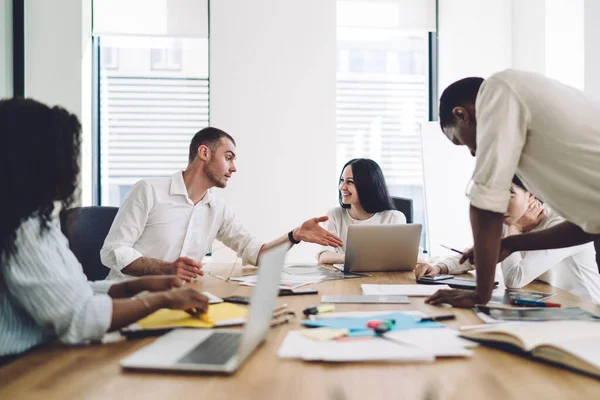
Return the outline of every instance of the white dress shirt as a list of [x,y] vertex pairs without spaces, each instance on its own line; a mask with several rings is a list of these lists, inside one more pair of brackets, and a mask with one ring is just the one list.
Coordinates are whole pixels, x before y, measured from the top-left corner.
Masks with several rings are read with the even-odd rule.
[[[80,264],[69,248],[67,240],[60,230],[58,222],[53,220],[49,229],[40,234],[40,226],[38,217],[31,217],[21,224],[16,233],[16,241],[17,253],[9,258],[0,268],[0,356],[19,354],[35,346],[58,338],[65,344],[81,344],[93,340],[100,340],[109,328],[112,318],[112,299],[105,293],[96,295],[87,280]],[[104,286],[105,292],[110,286]]]
[[511,182],[515,172],[529,191],[549,205],[561,216],[590,233],[600,233],[600,180],[598,174],[600,170],[600,100],[589,96],[581,91],[538,74],[513,70],[507,70],[493,75],[484,81],[478,93],[476,101],[477,136],[476,165],[468,196],[472,205],[478,208],[500,213],[505,213],[510,197]]
[[122,279],[128,276],[120,271],[141,256],[172,262],[182,256],[186,256],[200,262],[216,238],[238,253],[244,263],[256,265],[259,253],[263,243],[252,237],[235,218],[234,214],[222,200],[216,199],[208,192],[195,206],[189,197],[183,178],[183,172],[178,170],[171,178],[144,180],[137,182],[127,195],[115,218],[101,251],[101,260],[110,270],[107,280]]
[[348,225],[373,225],[396,224],[406,224],[406,217],[402,212],[395,210],[388,210],[376,213],[370,218],[365,220],[357,220],[352,218],[349,213],[348,209],[340,207],[335,207],[327,212],[328,219],[324,224],[324,229],[339,237],[344,243],[342,248],[335,248],[328,246],[320,246],[320,250],[317,255],[317,260],[323,251],[331,251],[340,254],[345,254],[346,250],[347,236]]
[[[592,242],[582,245],[559,249],[518,252],[514,252],[501,263],[501,267],[505,284],[508,288],[520,288],[537,279],[586,299],[590,299],[600,304],[600,277],[595,259],[595,250]],[[447,258],[437,264],[447,265],[450,274],[459,274],[475,268],[468,260],[463,265],[459,264],[460,255]],[[565,220],[551,210],[548,206],[544,205],[547,216],[537,227],[533,228],[531,232],[540,231],[561,223]]]

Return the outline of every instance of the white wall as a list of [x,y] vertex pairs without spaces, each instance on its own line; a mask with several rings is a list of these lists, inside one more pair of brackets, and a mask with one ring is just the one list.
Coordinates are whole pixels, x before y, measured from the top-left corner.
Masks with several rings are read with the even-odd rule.
[[512,67],[518,69],[531,71],[541,73],[545,73],[546,67],[546,48],[545,44],[546,30],[546,19],[545,14],[546,0],[514,0],[512,3]]
[[25,95],[52,106],[61,105],[79,117],[83,126],[82,161],[82,202],[85,206],[91,204],[91,90],[91,0],[25,0]]
[[12,97],[13,93],[13,70],[12,65],[13,61],[12,52],[12,42],[13,38],[12,31],[12,0],[0,0],[0,98]]
[[477,76],[486,77],[512,65],[512,0],[439,0],[438,7],[439,51],[439,83],[440,93],[450,84],[459,79],[470,76]]
[[[336,62],[336,0],[262,0],[258,1],[236,0],[211,1],[211,55],[211,125],[226,130],[237,140],[238,170],[226,189],[215,192],[225,198],[248,229],[260,237],[269,240],[285,233],[309,217],[326,214],[327,208],[337,205],[337,173],[335,169]],[[314,247],[305,244],[293,248],[288,260],[314,262]],[[215,255],[215,259],[231,260],[231,255],[221,251]]]
[[600,1],[596,0],[585,0],[584,5],[584,41],[585,45],[584,50],[584,91],[595,96],[600,97]]

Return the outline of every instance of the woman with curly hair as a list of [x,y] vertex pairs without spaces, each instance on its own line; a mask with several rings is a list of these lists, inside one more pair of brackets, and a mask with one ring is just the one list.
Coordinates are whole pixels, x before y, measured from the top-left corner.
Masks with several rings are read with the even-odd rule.
[[[115,330],[138,320],[160,308],[206,311],[208,299],[194,289],[181,287],[183,283],[178,277],[152,277],[133,280],[113,285],[102,293],[94,292],[54,217],[57,206],[65,208],[72,204],[78,185],[81,127],[77,117],[60,107],[49,107],[34,100],[15,98],[0,101],[0,187],[4,188],[0,203],[0,319],[0,363],[41,344],[58,338],[65,344],[80,344],[99,339],[108,331]],[[143,291],[156,292],[143,297],[131,297]]]

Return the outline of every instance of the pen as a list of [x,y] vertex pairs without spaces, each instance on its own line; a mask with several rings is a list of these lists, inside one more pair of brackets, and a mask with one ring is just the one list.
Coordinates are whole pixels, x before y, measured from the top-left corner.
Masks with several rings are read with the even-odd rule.
[[560,308],[561,304],[557,303],[549,302],[536,301],[530,300],[510,299],[510,304],[518,306],[542,307],[549,307]]
[[449,314],[451,315],[445,315],[429,317],[420,318],[420,319],[418,322],[436,321],[451,320],[456,318],[455,315]]
[[303,310],[303,314],[306,316],[314,315],[322,313],[334,311],[335,310],[335,306],[331,305],[320,305],[322,306],[310,307]]
[[463,252],[448,246],[441,244],[441,246],[449,250],[453,251],[462,255],[463,255]]

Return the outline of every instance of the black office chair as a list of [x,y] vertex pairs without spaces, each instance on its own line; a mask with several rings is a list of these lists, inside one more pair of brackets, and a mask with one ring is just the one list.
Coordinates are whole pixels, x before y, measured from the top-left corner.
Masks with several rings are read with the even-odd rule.
[[405,216],[407,220],[407,223],[413,223],[413,200],[408,198],[398,197],[391,197],[394,203],[395,209],[402,212]]
[[100,280],[105,279],[109,271],[107,267],[103,265],[100,259],[100,251],[118,210],[118,207],[78,207],[69,209],[61,212],[60,218],[62,231],[69,241],[69,245],[71,250],[82,265],[84,272],[90,281]]

